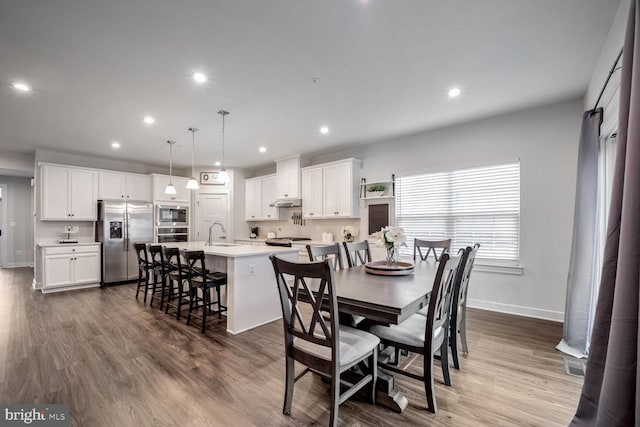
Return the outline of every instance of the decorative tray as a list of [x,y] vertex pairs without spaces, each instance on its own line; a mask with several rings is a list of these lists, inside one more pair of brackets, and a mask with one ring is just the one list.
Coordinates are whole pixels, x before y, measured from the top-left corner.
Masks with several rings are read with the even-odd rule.
[[386,261],[375,261],[373,262],[369,262],[365,264],[365,271],[370,274],[379,275],[388,275],[392,276],[414,274],[414,264],[409,262],[404,262],[400,261],[392,265],[388,265]]

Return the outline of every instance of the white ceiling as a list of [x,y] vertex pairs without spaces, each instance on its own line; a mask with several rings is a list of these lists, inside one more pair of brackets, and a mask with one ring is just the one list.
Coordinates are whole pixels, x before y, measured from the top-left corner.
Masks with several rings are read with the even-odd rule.
[[[40,147],[166,165],[168,155],[167,138],[180,142],[174,151],[179,167],[191,162],[189,126],[201,128],[196,140],[196,163],[205,166],[220,158],[221,118],[215,113],[223,108],[231,112],[226,121],[227,166],[253,167],[290,154],[326,151],[340,146],[366,143],[584,94],[619,2],[615,0],[399,0],[236,0],[232,1],[192,0],[3,0],[0,4],[0,148],[28,152]],[[34,87],[31,93],[16,93],[10,83],[23,79]],[[194,70],[204,71],[210,80],[202,87],[190,78]],[[455,84],[463,90],[461,97],[449,101],[446,91]],[[152,127],[141,122],[147,113],[158,120]],[[325,123],[332,129],[330,135],[320,135],[318,128]],[[114,139],[123,143],[118,151],[109,148]],[[269,149],[265,155],[256,151],[261,144]],[[311,77],[321,78],[314,86]]]

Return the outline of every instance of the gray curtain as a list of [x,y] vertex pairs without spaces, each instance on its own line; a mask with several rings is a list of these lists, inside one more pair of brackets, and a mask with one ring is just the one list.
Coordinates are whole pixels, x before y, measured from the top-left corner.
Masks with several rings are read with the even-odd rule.
[[583,114],[579,147],[572,247],[567,284],[563,338],[557,349],[577,357],[586,357],[588,349],[588,337],[591,312],[591,297],[598,282],[596,267],[596,259],[598,250],[597,241],[598,207],[598,160],[600,140],[600,126],[602,122],[602,108],[594,112],[588,111]]
[[640,64],[635,64],[635,59],[640,59],[640,41],[638,0],[632,0],[626,32],[621,78],[618,141],[610,210],[600,288],[584,385],[572,425],[621,426],[631,426],[640,424],[640,401],[637,394],[639,353],[638,338],[640,271],[640,119]]

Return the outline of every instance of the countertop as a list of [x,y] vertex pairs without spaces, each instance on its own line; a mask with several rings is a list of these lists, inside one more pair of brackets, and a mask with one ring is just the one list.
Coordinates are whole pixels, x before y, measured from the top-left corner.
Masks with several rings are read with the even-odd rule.
[[207,255],[211,255],[232,258],[265,255],[269,255],[274,253],[287,252],[298,252],[298,248],[294,248],[270,246],[260,246],[244,245],[242,244],[234,246],[205,246],[205,241],[199,242],[187,242],[163,243],[162,245],[166,247],[176,247],[180,249],[193,250],[203,250]]
[[[302,241],[292,241],[292,245],[302,246],[306,246],[307,244],[312,245],[328,245],[335,244],[336,242],[327,243],[321,241],[306,240]],[[254,239],[246,238],[237,238],[233,241],[240,242],[255,242],[264,243],[267,239],[258,238]],[[338,244],[342,242],[337,242]]]
[[99,242],[82,242],[78,243],[38,243],[37,246],[42,248],[49,247],[64,247],[81,246],[100,245],[103,243]]

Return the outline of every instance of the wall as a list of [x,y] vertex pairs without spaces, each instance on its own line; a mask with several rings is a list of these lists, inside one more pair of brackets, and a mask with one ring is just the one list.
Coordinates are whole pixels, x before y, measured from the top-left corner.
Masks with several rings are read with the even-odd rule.
[[[354,157],[363,161],[361,175],[371,182],[388,180],[393,173],[399,176],[465,168],[521,160],[521,235],[520,260],[524,273],[520,275],[504,274],[475,271],[469,294],[469,305],[482,308],[562,321],[570,250],[574,204],[578,137],[583,104],[582,98],[563,102],[377,143],[312,157],[313,164]],[[364,229],[364,222],[361,226],[361,236]]]
[[33,196],[30,178],[9,176],[0,176],[0,185],[4,183],[7,187],[7,194],[2,197],[2,203],[6,204],[7,217],[5,220],[5,226],[2,231],[6,240],[7,258],[7,267],[29,266],[33,264]]
[[8,176],[26,176],[30,177],[33,176],[34,168],[34,153],[25,153],[5,151],[0,151],[0,174]]

